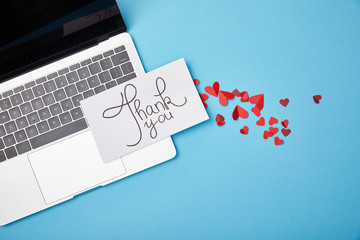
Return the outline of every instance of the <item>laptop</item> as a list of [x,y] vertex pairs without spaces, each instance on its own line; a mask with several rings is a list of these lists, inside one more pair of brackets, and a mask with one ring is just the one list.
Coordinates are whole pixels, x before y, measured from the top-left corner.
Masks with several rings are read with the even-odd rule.
[[0,208],[0,225],[4,225],[71,199],[75,196],[100,186],[103,186],[173,158],[177,153],[170,137],[108,163],[102,162],[89,126],[80,106],[82,100],[97,94],[101,94],[109,89],[143,74],[144,70],[131,37],[126,31],[126,27],[115,0],[54,0],[50,1],[34,0],[7,1],[2,4],[0,48]]

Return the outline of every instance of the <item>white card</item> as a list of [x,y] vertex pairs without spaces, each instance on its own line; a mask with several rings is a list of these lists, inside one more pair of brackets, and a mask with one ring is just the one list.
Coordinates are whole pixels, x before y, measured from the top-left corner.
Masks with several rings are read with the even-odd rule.
[[128,81],[97,95],[81,101],[81,105],[93,135],[103,161],[108,162],[138,149],[165,138],[185,129],[209,119],[209,118],[194,84],[184,59],[180,59],[132,80]]

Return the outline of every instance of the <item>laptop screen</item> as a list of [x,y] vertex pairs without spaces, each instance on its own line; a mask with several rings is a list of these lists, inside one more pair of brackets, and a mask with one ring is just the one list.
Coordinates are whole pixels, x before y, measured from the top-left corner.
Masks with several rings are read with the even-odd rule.
[[118,33],[126,31],[126,27],[115,0],[13,0],[2,3],[0,18],[1,35],[0,36],[0,82],[23,73],[95,44],[102,40],[112,36]]

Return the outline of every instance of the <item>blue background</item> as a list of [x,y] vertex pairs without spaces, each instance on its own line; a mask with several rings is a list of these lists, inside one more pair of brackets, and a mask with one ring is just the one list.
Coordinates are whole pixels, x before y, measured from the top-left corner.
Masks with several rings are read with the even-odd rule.
[[[204,93],[204,87],[218,80],[223,90],[247,90],[251,95],[265,93],[264,117],[274,116],[281,120],[287,117],[292,132],[281,146],[274,146],[273,139],[263,140],[262,133],[265,128],[254,125],[257,119],[251,113],[249,119],[233,121],[230,114],[239,99],[232,101],[224,108],[211,95],[207,102],[210,120],[178,134],[173,137],[178,153],[175,159],[32,216],[0,228],[0,239],[229,239],[360,239],[360,174],[359,143],[360,37],[360,0],[310,0],[246,1],[242,0],[226,1],[169,1],[117,0],[146,70],[149,71],[182,57],[186,60],[193,76],[200,80],[198,91]],[[214,119],[218,112],[226,117],[226,125],[217,127]],[[286,96],[291,100],[287,108],[282,107],[278,101]],[[315,104],[311,96],[316,94],[322,94],[323,98],[319,105]],[[249,126],[249,133],[246,137],[238,132],[245,125]],[[249,104],[240,104],[249,110]]]

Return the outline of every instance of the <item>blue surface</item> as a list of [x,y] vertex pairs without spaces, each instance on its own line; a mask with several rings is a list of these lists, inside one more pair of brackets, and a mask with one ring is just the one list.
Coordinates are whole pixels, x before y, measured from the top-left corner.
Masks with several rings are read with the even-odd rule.
[[[119,0],[118,2],[146,70],[149,71],[182,57],[186,59],[193,76],[200,79],[199,91],[204,93],[204,87],[218,80],[223,90],[247,90],[250,94],[265,93],[265,105],[263,114],[267,119],[271,116],[289,119],[292,132],[285,140],[285,145],[275,147],[272,139],[262,140],[263,127],[256,126],[253,115],[246,120],[232,121],[231,113],[237,101],[233,101],[226,107],[220,106],[215,98],[209,97],[208,110],[211,120],[178,134],[173,137],[178,153],[175,159],[22,220],[0,228],[0,239],[228,239],[360,239],[360,177],[359,140],[360,40],[360,0],[336,0],[222,1],[163,1]],[[213,119],[217,113],[223,114],[228,122],[222,127],[217,127]],[[312,101],[313,94],[322,94],[323,98],[319,106]],[[284,108],[277,102],[284,97],[291,99],[288,107]],[[245,124],[249,126],[249,135],[243,136],[238,131]]]

